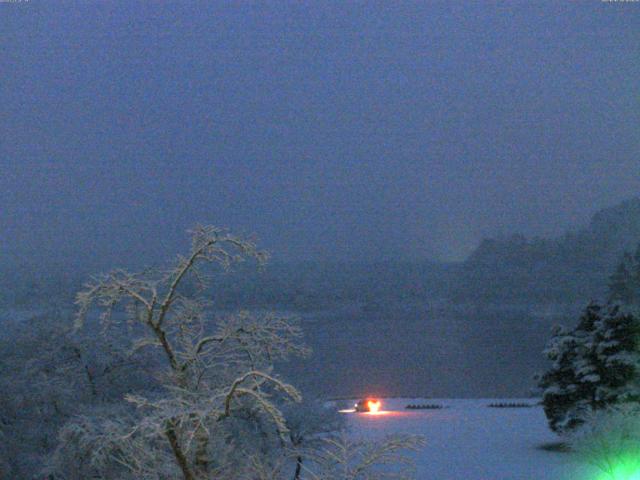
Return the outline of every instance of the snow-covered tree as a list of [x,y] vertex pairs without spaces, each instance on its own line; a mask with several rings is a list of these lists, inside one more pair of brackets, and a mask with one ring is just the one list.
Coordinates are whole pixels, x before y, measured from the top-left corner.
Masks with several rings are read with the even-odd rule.
[[0,363],[0,429],[8,440],[0,449],[6,453],[6,462],[11,465],[12,476],[6,478],[30,478],[35,474],[44,457],[55,447],[57,430],[72,416],[87,405],[97,403],[106,398],[124,391],[132,386],[117,365],[117,357],[111,350],[108,357],[91,335],[84,337],[73,335],[71,331],[72,320],[61,312],[52,310],[22,320],[5,329],[0,344],[2,359]]
[[570,430],[578,426],[584,414],[588,409],[588,404],[592,382],[585,383],[580,380],[589,379],[585,368],[589,365],[580,365],[586,357],[586,345],[589,335],[588,327],[594,324],[595,306],[589,306],[583,315],[577,328],[571,331],[561,327],[555,327],[551,338],[544,352],[545,356],[552,362],[549,370],[542,375],[539,382],[539,386],[542,390],[542,397],[544,409],[551,429],[557,432],[562,432]]
[[409,480],[415,478],[415,465],[411,457],[407,455],[407,451],[416,451],[425,445],[424,438],[414,435],[398,434],[389,436],[383,441],[371,441],[352,439],[345,435],[325,439],[324,444],[316,452],[310,469],[305,468],[305,473],[301,476],[304,480]]
[[538,380],[542,391],[543,406],[551,429],[559,433],[567,433],[582,425],[593,411],[600,410],[622,402],[640,400],[640,349],[640,322],[637,317],[614,305],[603,306],[592,304],[586,308],[577,326],[572,331],[557,327],[544,353],[551,362],[551,368]]
[[599,378],[596,384],[594,404],[597,408],[601,408],[622,402],[637,402],[640,398],[640,321],[634,314],[626,312],[620,306],[610,306],[596,323],[593,338],[589,354],[595,365],[596,374]]
[[345,418],[332,406],[325,405],[319,400],[305,402],[301,405],[289,405],[284,412],[287,420],[288,434],[292,455],[295,459],[295,468],[293,480],[300,480],[304,475],[303,466],[315,457],[318,449],[325,446],[327,440],[337,433],[345,430]]
[[[106,340],[113,324],[131,324],[142,333],[131,343],[134,350],[149,348],[159,351],[164,364],[153,376],[162,380],[159,391],[149,395],[128,395],[126,399],[133,408],[131,415],[99,420],[79,419],[62,431],[61,448],[56,458],[69,462],[69,452],[61,451],[74,444],[80,447],[75,451],[83,457],[76,461],[88,467],[77,476],[102,475],[101,471],[117,472],[117,478],[166,478],[179,476],[187,480],[220,476],[228,466],[219,446],[225,443],[235,420],[246,418],[255,426],[269,421],[271,431],[284,439],[287,431],[286,423],[274,399],[274,394],[299,402],[300,397],[296,389],[272,374],[273,363],[290,355],[304,355],[307,351],[301,341],[302,332],[292,319],[269,314],[254,315],[247,312],[214,318],[209,304],[200,294],[211,281],[209,266],[219,266],[225,269],[242,260],[254,259],[261,263],[267,256],[258,250],[253,242],[213,227],[197,227],[192,233],[192,248],[186,257],[180,257],[167,272],[148,271],[136,274],[120,270],[93,279],[78,295],[77,328],[82,327],[93,304],[99,308]],[[122,306],[124,315],[116,310]]]
[[[157,353],[149,364],[148,379],[152,388],[127,394],[124,402],[103,405],[100,409],[77,416],[60,430],[58,447],[51,458],[47,473],[64,480],[94,478],[126,480],[203,480],[212,478],[242,480],[283,478],[349,480],[378,478],[379,465],[396,459],[403,462],[401,450],[416,447],[420,441],[414,437],[398,438],[354,447],[344,465],[356,463],[354,473],[329,476],[328,454],[339,445],[331,442],[339,425],[334,416],[317,410],[327,422],[314,422],[310,412],[299,411],[292,405],[301,400],[300,392],[274,374],[274,363],[292,356],[305,356],[309,352],[302,342],[302,332],[294,319],[268,313],[215,314],[212,305],[204,298],[217,267],[228,269],[236,262],[253,259],[261,264],[266,257],[252,241],[213,227],[197,227],[193,232],[190,252],[165,272],[146,271],[136,274],[120,270],[93,279],[78,295],[77,328],[84,327],[94,306],[99,310],[104,342],[112,342],[114,330],[129,331],[132,352],[150,350]],[[408,470],[401,468],[402,478],[407,478]]]

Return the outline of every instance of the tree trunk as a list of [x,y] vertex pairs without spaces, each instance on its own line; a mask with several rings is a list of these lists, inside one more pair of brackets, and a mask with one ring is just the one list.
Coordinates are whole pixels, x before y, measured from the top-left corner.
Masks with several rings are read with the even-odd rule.
[[168,439],[176,460],[183,474],[184,480],[196,480],[194,475],[189,468],[188,461],[179,443],[173,422],[169,422],[165,431],[165,435],[166,435]]
[[302,460],[303,462],[302,456],[299,455],[296,460],[296,468],[294,478],[294,480],[299,480],[300,478],[301,471],[302,467]]

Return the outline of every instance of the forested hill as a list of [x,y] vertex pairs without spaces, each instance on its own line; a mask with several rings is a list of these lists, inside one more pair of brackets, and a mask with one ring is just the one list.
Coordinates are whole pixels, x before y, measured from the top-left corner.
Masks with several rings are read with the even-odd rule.
[[[640,240],[640,197],[597,212],[586,227],[554,239],[529,239],[521,235],[483,240],[465,262],[447,264],[424,261],[334,262],[274,263],[257,272],[254,265],[236,268],[235,273],[218,276],[211,294],[218,306],[225,308],[248,307],[282,308],[294,310],[314,310],[355,303],[372,310],[383,304],[411,301],[435,301],[449,303],[521,304],[548,303],[583,303],[604,297],[609,278],[625,251],[634,251]],[[18,268],[0,270],[0,306],[16,306],[55,301],[61,305],[71,305],[75,293],[92,272],[62,265],[54,269]]]
[[606,293],[608,278],[625,251],[633,251],[640,241],[640,196],[597,212],[586,227],[554,239],[535,238],[531,240],[519,234],[505,238],[485,239],[464,263],[452,289],[452,299],[458,301],[568,302],[573,301],[581,302],[603,297]]

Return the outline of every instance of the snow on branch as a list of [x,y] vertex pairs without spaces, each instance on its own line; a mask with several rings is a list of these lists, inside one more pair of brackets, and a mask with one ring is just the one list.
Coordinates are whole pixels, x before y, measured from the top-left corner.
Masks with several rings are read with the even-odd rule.
[[417,451],[425,445],[425,441],[422,436],[401,434],[390,435],[379,441],[367,441],[350,439],[345,433],[336,437],[329,437],[324,440],[324,446],[316,451],[312,458],[311,466],[305,467],[305,473],[302,479],[315,480],[339,479],[344,480],[409,480],[415,478],[415,467],[413,459],[407,453]]

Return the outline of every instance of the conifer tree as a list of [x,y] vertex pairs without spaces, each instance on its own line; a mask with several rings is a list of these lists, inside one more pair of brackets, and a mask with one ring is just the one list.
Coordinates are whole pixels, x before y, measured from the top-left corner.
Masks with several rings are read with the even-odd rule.
[[561,327],[554,328],[553,336],[544,352],[545,356],[552,362],[551,367],[540,378],[539,385],[543,392],[543,406],[551,429],[559,433],[563,433],[574,429],[582,423],[585,415],[589,410],[589,401],[593,396],[593,381],[597,379],[591,365],[587,360],[587,347],[599,310],[598,305],[589,305],[585,311],[577,327],[571,331]]
[[634,315],[625,312],[618,306],[613,306],[596,322],[594,336],[594,340],[591,345],[590,358],[594,363],[599,379],[595,393],[594,402],[594,408],[604,408],[614,403],[625,402],[637,402],[640,398],[640,384],[638,376],[640,372],[640,352],[639,348],[640,332],[640,323]]
[[543,405],[551,429],[559,433],[567,433],[582,425],[593,412],[626,402],[637,402],[640,398],[640,319],[619,306],[609,304],[605,306],[590,304],[585,310],[574,330],[557,328],[544,353],[552,363],[550,369],[540,377],[539,384],[543,391]]

